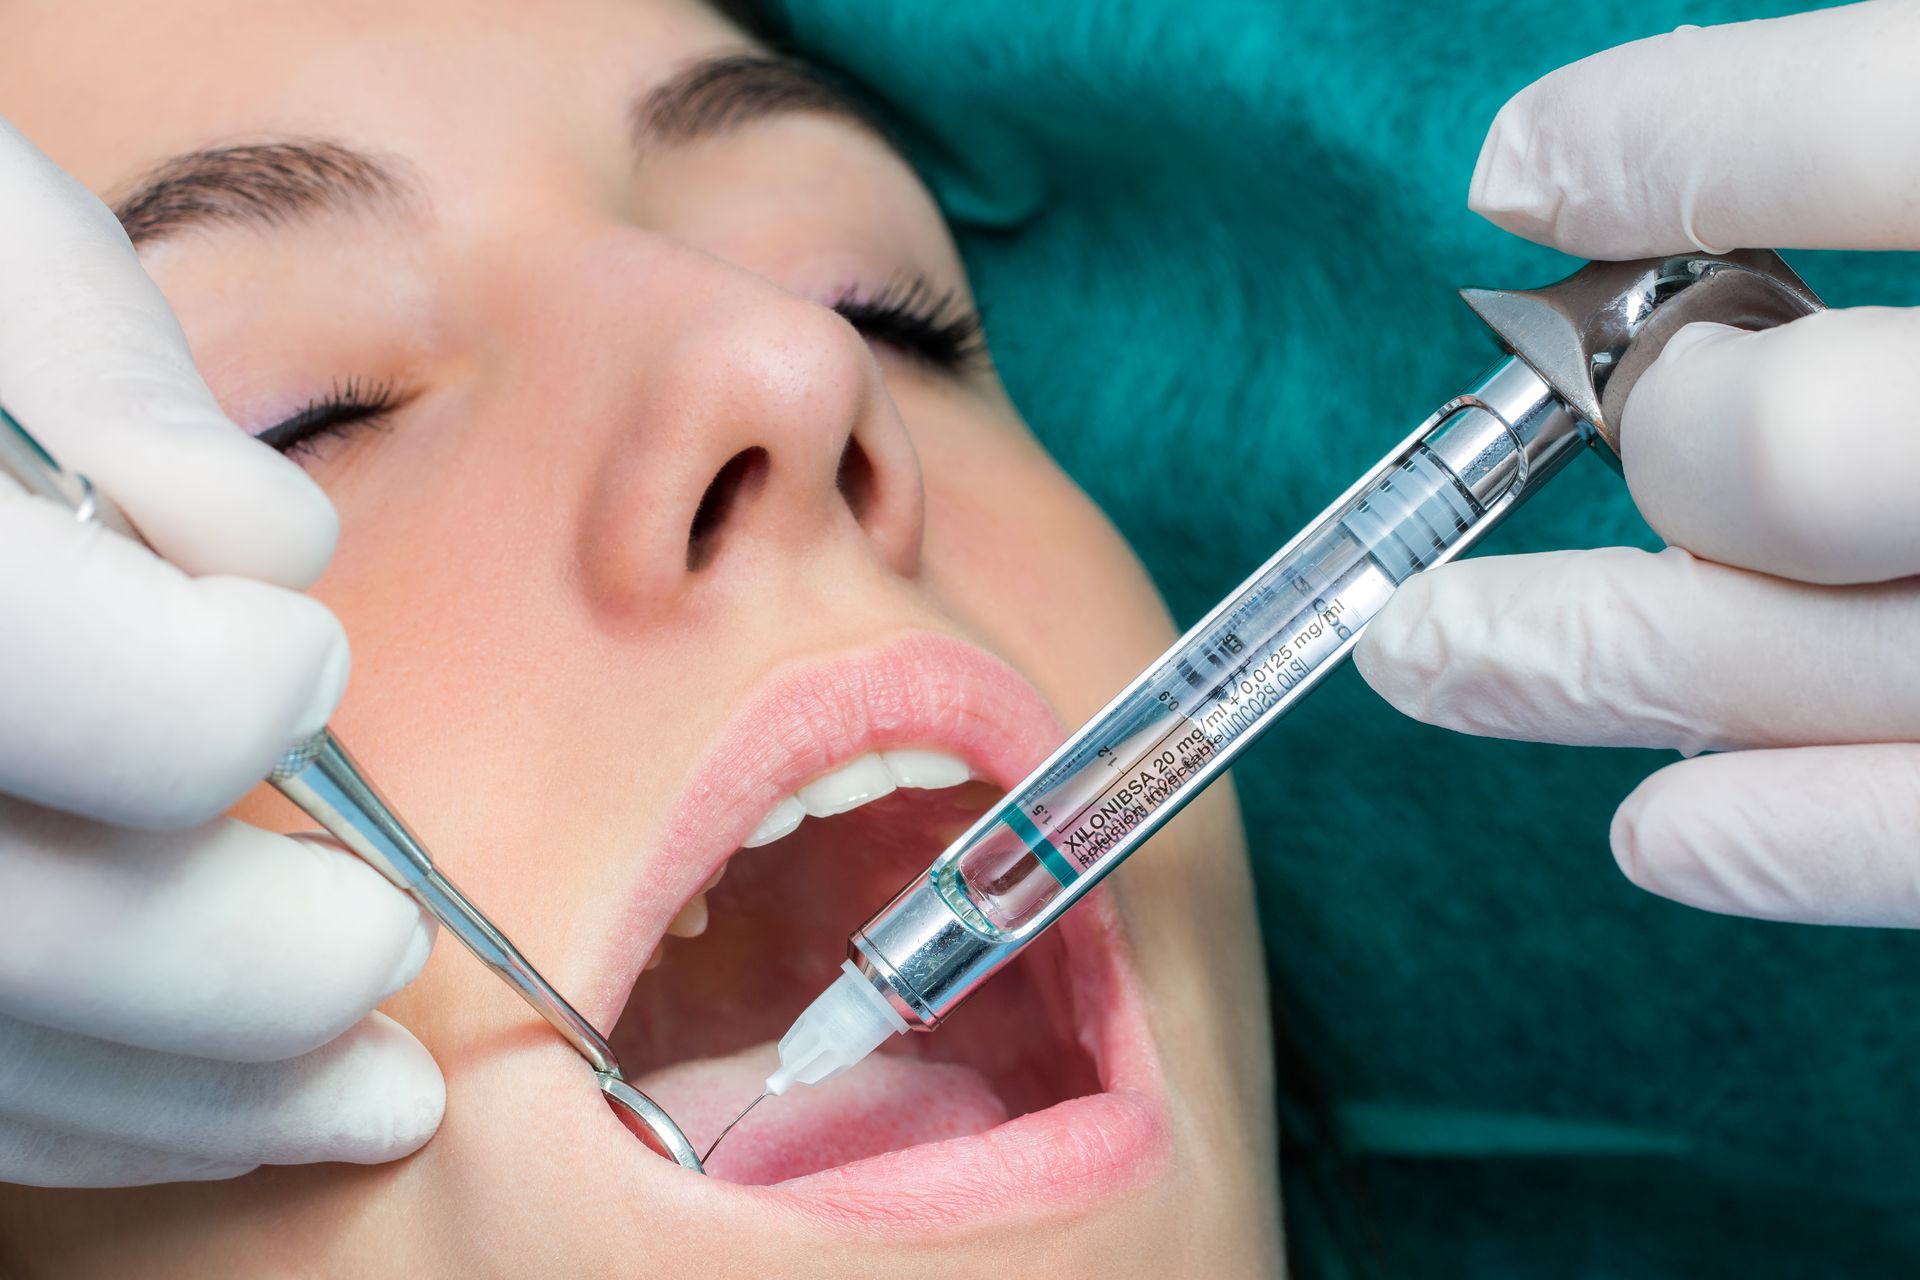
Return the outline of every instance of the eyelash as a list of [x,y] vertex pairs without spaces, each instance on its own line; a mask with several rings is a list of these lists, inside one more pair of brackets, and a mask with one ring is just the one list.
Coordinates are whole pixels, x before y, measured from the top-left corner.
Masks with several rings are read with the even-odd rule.
[[350,376],[344,382],[336,380],[328,393],[312,400],[293,414],[259,433],[256,438],[292,458],[311,452],[317,442],[326,438],[347,436],[353,428],[379,425],[398,406],[399,398],[393,385],[387,382],[366,383]]
[[[973,368],[986,354],[980,313],[964,304],[955,291],[939,292],[922,276],[901,277],[872,295],[849,288],[830,305],[869,341],[888,344],[943,371],[959,376]],[[399,405],[400,398],[391,382],[364,382],[350,376],[284,419],[260,432],[256,438],[291,458],[310,453],[319,440],[345,436],[358,427],[379,426]]]
[[957,375],[971,370],[985,355],[983,324],[979,313],[966,305],[955,291],[938,292],[925,277],[913,276],[898,278],[875,294],[863,294],[856,288],[845,291],[830,305],[869,341],[889,344],[942,370]]

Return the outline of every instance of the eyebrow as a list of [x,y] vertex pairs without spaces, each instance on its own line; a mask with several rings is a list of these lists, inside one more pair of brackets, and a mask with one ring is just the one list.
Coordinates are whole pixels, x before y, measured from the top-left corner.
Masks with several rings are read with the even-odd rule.
[[113,210],[136,247],[199,226],[226,225],[281,228],[323,212],[388,206],[399,210],[414,203],[420,194],[401,164],[333,141],[300,139],[207,148],[175,155],[139,177],[127,192],[113,201]]
[[[226,226],[280,229],[317,216],[371,209],[407,212],[426,207],[425,193],[403,163],[326,139],[294,138],[200,149],[173,156],[137,178],[110,204],[136,247],[201,227]],[[855,125],[892,146],[887,128],[855,95],[826,74],[796,59],[758,53],[730,53],[695,61],[658,86],[640,93],[629,109],[630,134],[637,151],[681,145],[735,130],[758,120],[793,114],[822,114]]]
[[683,144],[736,129],[757,120],[791,114],[822,114],[855,125],[892,145],[892,139],[884,123],[840,81],[800,60],[761,53],[737,53],[702,59],[638,98],[631,111],[635,148],[643,152],[650,146]]

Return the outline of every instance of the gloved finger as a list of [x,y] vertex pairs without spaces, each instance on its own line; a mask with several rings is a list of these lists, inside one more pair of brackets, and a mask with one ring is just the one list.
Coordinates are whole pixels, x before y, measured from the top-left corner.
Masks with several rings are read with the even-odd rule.
[[410,1153],[432,1136],[444,1110],[444,1081],[426,1048],[392,1020],[375,1012],[333,1042],[300,1057],[273,1063],[230,1063],[155,1053],[0,1018],[0,1116],[24,1128],[61,1133],[84,1141],[124,1143],[205,1161],[238,1164],[295,1164],[325,1161],[380,1163]]
[[1702,323],[1681,329],[1633,389],[1622,419],[1622,463],[1639,511],[1666,541],[1717,561],[1813,583],[1871,582],[1920,574],[1920,418],[1912,408],[1920,399],[1920,310],[1863,308],[1813,314],[1777,328],[1755,332]]
[[205,1158],[155,1150],[103,1139],[89,1139],[0,1117],[0,1182],[43,1187],[94,1188],[141,1186],[161,1183],[220,1180],[250,1172],[258,1164]]
[[45,501],[0,500],[0,594],[12,603],[0,641],[0,790],[116,823],[173,829],[205,822],[260,782],[287,748],[322,728],[344,689],[349,659],[344,634],[331,613],[309,597],[241,577],[190,579],[125,539],[81,523]]
[[328,562],[337,533],[337,519],[323,492],[294,465],[244,434],[223,414],[196,369],[177,321],[109,209],[0,120],[0,272],[0,401],[67,466],[86,474],[121,506],[160,554],[193,574],[230,573],[299,588],[309,585]]
[[1469,194],[1469,206],[1505,229],[1585,258],[1626,259],[1701,248],[1771,247],[1920,249],[1920,166],[1896,162],[1888,141],[1920,136],[1920,93],[1914,74],[1914,50],[1920,46],[1920,5],[1867,3],[1705,29],[1689,27],[1608,50],[1562,68],[1522,90],[1500,110],[1481,151]]
[[169,1053],[243,1061],[279,1060],[306,1053],[333,1039],[418,975],[434,943],[435,929],[413,901],[363,862],[328,842],[278,836],[227,818],[185,833],[155,835],[115,829],[0,799],[0,997],[0,1013],[95,1038]]
[[1673,765],[1647,778],[1620,807],[1612,826],[1612,848],[1625,875],[1649,891],[1707,910],[1772,920],[1909,928],[1920,926],[1920,744],[1876,744],[1746,752],[1706,757]]
[[1920,665],[1913,661],[1913,637],[1920,632],[1920,581],[1845,588],[1809,586],[1698,560],[1679,548],[1654,554],[1623,548],[1464,560],[1409,578],[1365,631],[1354,655],[1361,674],[1393,706],[1416,719],[1477,735],[1576,745],[1670,748],[1687,753],[1750,747],[1920,739]]

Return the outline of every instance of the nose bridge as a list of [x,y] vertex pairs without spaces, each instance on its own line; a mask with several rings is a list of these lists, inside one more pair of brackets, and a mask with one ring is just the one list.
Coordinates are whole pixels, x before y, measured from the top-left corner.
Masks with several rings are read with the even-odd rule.
[[832,487],[846,443],[881,408],[890,411],[874,362],[856,331],[830,310],[710,258],[694,264],[674,304],[678,317],[670,346],[657,363],[674,401],[691,409],[685,424],[711,442],[766,449],[772,481],[767,488],[777,501],[806,503],[823,513],[819,489]]
[[593,282],[591,340],[614,347],[613,357],[591,361],[613,384],[591,399],[605,422],[578,541],[582,583],[596,612],[625,615],[657,606],[706,580],[728,577],[731,566],[813,554],[826,539],[855,543],[893,572],[910,573],[917,564],[923,514],[918,462],[873,358],[857,331],[830,310],[716,258],[677,246],[657,248],[626,275],[617,256]]

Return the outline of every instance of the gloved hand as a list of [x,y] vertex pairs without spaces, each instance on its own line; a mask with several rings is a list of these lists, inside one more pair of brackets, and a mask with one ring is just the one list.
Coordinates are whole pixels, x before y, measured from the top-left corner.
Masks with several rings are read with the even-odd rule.
[[[1613,852],[1628,876],[1647,889],[1714,911],[1811,922],[1920,926],[1920,572],[1920,312],[1863,308],[1815,315],[1760,334],[1701,324],[1682,329],[1633,391],[1621,421],[1623,465],[1635,504],[1671,548],[1658,554],[1619,549],[1461,561],[1410,581],[1366,631],[1355,656],[1368,683],[1408,715],[1469,733],[1552,742],[1719,752],[1658,770],[1625,800],[1612,823]],[[1605,52],[1549,75],[1513,98],[1497,116],[1472,182],[1471,205],[1503,227],[1583,257],[1631,258],[1705,247],[1920,249],[1919,4],[1888,0],[1774,20],[1678,32]]]
[[443,1106],[443,1080],[422,1045],[372,1008],[419,972],[435,935],[412,901],[359,860],[332,846],[267,833],[219,815],[266,775],[284,749],[321,728],[345,687],[348,649],[336,619],[300,592],[327,564],[337,530],[330,503],[297,468],[244,436],[222,414],[194,367],[178,325],[108,209],[0,121],[0,400],[66,465],[91,477],[172,564],[0,479],[0,891],[0,1180],[68,1187],[230,1177],[262,1163],[390,1160],[431,1136]]

